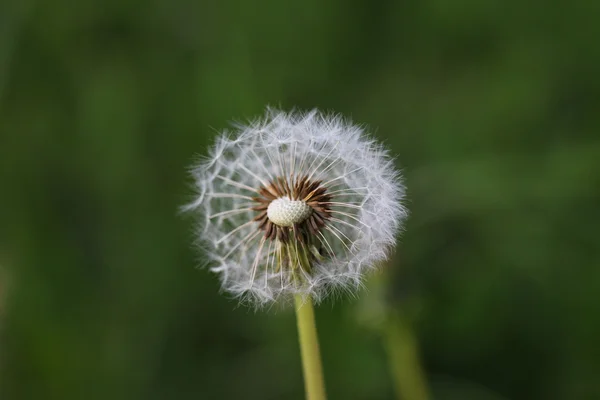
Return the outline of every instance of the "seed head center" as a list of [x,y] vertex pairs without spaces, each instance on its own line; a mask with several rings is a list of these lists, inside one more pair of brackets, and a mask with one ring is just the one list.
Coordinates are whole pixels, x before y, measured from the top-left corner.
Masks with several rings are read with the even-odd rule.
[[301,200],[293,200],[286,196],[273,200],[269,205],[267,209],[267,215],[270,221],[278,226],[289,227],[302,222],[309,218],[313,210],[308,204]]

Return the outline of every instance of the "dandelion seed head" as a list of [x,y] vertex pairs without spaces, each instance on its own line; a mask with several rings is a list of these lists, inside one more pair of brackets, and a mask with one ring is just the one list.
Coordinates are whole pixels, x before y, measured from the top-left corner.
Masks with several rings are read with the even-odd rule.
[[224,290],[257,307],[290,298],[295,294],[311,295],[316,302],[335,290],[354,292],[360,286],[365,274],[387,258],[407,213],[402,204],[405,192],[399,173],[385,149],[366,135],[362,128],[336,115],[327,115],[314,110],[308,113],[286,112],[268,109],[264,117],[245,124],[236,125],[234,131],[221,134],[207,156],[192,169],[196,192],[195,199],[183,208],[198,215],[197,242],[210,262],[212,271],[218,274]]

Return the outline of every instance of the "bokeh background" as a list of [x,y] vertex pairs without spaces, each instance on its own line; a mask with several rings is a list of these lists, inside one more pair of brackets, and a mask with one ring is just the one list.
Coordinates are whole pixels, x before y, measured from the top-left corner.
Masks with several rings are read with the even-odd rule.
[[[191,247],[192,220],[176,213],[191,193],[186,168],[232,120],[243,121],[262,114],[265,106],[332,109],[367,125],[394,152],[407,180],[411,217],[385,279],[389,307],[403,312],[418,339],[422,363],[434,399],[600,399],[600,259],[597,235],[600,221],[600,1],[517,2],[460,0],[388,1],[281,1],[103,0],[4,0],[0,1],[0,399],[302,399],[303,385],[292,311],[255,312],[220,294],[217,278],[198,267],[200,258]],[[326,303],[316,310],[328,389],[331,399],[391,399],[395,397],[381,338],[369,325],[369,304],[378,288]]]

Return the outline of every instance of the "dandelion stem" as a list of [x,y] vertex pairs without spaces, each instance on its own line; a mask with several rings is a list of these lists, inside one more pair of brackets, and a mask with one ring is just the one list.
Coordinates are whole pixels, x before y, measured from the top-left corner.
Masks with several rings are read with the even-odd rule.
[[419,360],[416,339],[409,323],[400,311],[390,311],[386,322],[383,328],[384,340],[396,393],[399,399],[412,400],[426,400],[429,398],[426,384]]
[[295,296],[295,303],[299,340],[302,360],[306,399],[309,400],[325,400],[326,397],[319,347],[312,300],[310,297],[305,297],[297,293]]

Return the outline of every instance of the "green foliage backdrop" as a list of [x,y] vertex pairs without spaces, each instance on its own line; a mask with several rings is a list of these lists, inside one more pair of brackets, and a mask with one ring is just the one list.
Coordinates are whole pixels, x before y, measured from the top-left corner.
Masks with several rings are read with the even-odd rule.
[[[422,359],[435,399],[600,399],[600,259],[597,229],[600,225],[600,45],[600,2],[583,0],[550,2],[454,1],[286,1],[96,0],[2,0],[0,10],[0,399],[301,399],[303,388],[293,315],[290,311],[252,312],[220,294],[216,278],[198,267],[202,259],[190,248],[192,221],[176,214],[189,195],[187,167],[229,122],[259,116],[266,105],[334,110],[365,124],[392,149],[406,177],[412,214],[390,269],[394,306],[407,311],[420,342]],[[365,290],[355,299],[332,300],[317,310],[328,391],[332,399],[389,399],[394,397],[381,340],[358,322],[357,311],[373,292]]]

